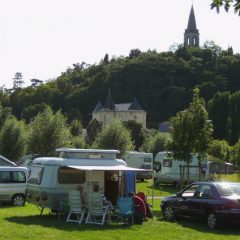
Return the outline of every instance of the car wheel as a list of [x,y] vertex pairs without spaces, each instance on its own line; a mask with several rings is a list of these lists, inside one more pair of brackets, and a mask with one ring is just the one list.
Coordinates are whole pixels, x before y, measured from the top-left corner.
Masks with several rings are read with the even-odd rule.
[[217,225],[217,219],[215,214],[213,213],[209,213],[207,217],[207,223],[209,228],[211,229],[215,229]]
[[168,206],[163,207],[162,212],[163,210],[163,216],[165,220],[169,221],[173,221],[175,218],[173,210],[171,206],[170,205],[166,205]]
[[16,196],[15,194],[12,198],[12,204],[15,206],[24,206],[26,200],[24,195],[18,194]]

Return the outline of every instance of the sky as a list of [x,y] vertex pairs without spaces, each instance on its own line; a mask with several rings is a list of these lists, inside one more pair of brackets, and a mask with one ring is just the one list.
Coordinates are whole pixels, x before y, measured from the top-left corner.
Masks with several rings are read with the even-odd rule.
[[30,84],[30,79],[34,78],[46,81],[56,78],[74,64],[84,62],[97,65],[107,52],[110,58],[114,56],[127,56],[131,49],[139,48],[141,51],[154,50],[158,52],[168,51],[171,45],[183,43],[183,34],[187,26],[190,10],[193,3],[197,27],[200,33],[200,45],[207,41],[213,41],[225,50],[231,45],[235,53],[240,53],[240,17],[231,10],[228,14],[222,8],[219,14],[210,9],[211,0],[110,0],[0,0],[0,87],[12,88],[13,78],[16,72],[21,72],[26,86]]

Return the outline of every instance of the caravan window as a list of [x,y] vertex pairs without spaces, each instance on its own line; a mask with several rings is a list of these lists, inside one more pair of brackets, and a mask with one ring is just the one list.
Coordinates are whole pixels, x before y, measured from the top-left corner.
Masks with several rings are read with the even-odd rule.
[[172,159],[163,159],[163,167],[172,167]]
[[43,169],[45,168],[38,166],[32,166],[30,169],[30,175],[28,181],[28,183],[39,185],[41,184],[42,177],[43,173]]
[[144,157],[144,162],[152,162],[152,158],[150,157]]
[[71,168],[61,167],[60,166],[58,173],[58,182],[62,184],[72,184],[76,183],[77,184],[81,183],[85,183],[85,171],[80,170]]

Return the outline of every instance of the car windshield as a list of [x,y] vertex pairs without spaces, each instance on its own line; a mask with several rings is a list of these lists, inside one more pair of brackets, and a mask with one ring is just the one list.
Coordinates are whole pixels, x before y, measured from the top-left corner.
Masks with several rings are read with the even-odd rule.
[[240,184],[238,183],[221,183],[217,184],[217,187],[221,195],[223,196],[240,195]]

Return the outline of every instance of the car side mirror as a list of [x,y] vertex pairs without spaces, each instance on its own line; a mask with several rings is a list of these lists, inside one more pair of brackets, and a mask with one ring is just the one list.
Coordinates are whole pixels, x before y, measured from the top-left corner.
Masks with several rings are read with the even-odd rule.
[[177,192],[176,195],[177,197],[181,197],[181,193],[179,192]]

